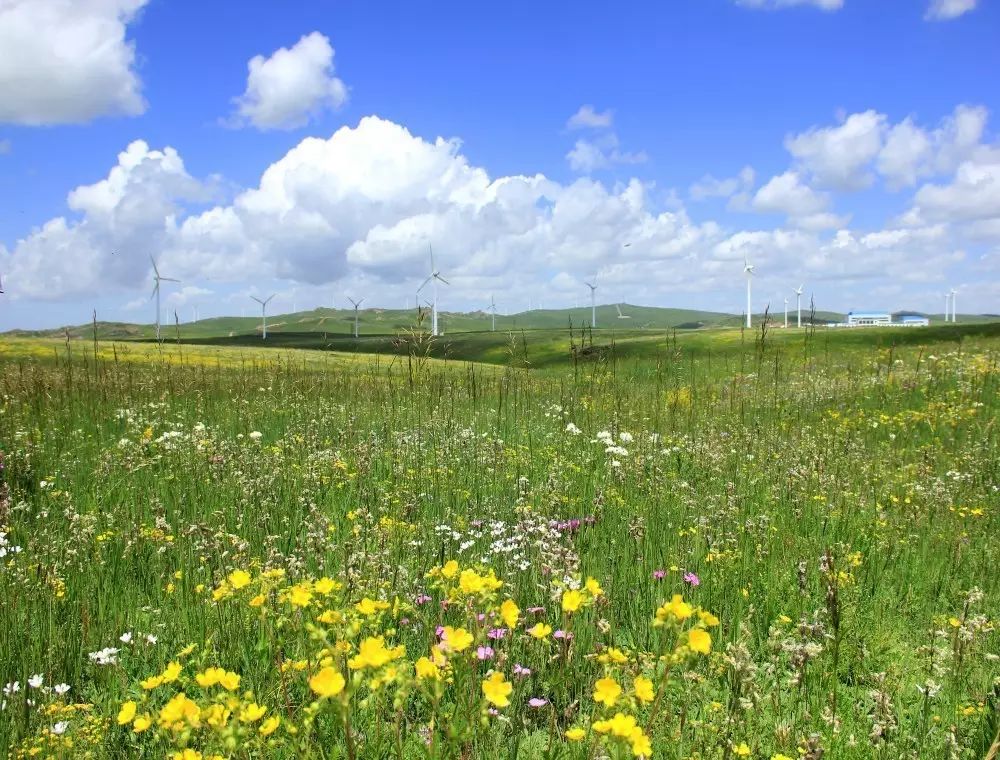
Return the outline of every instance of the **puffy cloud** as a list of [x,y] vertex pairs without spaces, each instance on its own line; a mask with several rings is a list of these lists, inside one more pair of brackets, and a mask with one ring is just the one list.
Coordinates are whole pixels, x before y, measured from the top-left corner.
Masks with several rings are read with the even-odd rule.
[[978,0],[932,0],[925,15],[926,20],[948,20],[956,18],[975,9],[978,4]]
[[878,155],[877,166],[879,173],[885,177],[890,187],[897,188],[914,185],[920,175],[925,173],[932,156],[932,142],[926,132],[913,124],[908,118],[889,130],[885,143]]
[[645,163],[648,159],[648,155],[644,151],[634,152],[621,151],[617,135],[610,133],[593,140],[585,139],[578,139],[574,146],[565,156],[572,170],[582,173],[590,173],[596,170],[610,168],[615,165]]
[[797,6],[812,6],[825,11],[833,11],[840,10],[843,6],[845,0],[735,0],[736,4],[750,8],[772,10]]
[[734,195],[738,192],[746,192],[753,188],[755,180],[755,173],[752,167],[746,165],[736,177],[718,179],[709,174],[707,174],[689,188],[690,197],[697,201],[715,197],[726,198]]
[[959,166],[953,181],[946,185],[926,184],[920,188],[913,199],[922,218],[934,220],[977,220],[1000,217],[1000,160],[989,163],[966,162]]
[[886,127],[886,116],[871,110],[851,115],[838,127],[813,128],[801,134],[789,136],[785,142],[786,147],[802,166],[814,176],[820,184],[843,190],[854,190],[867,186],[873,178],[867,168],[882,148],[882,137]]
[[0,114],[0,122],[34,125],[82,123],[104,115],[137,115],[145,110],[140,81],[135,69],[135,45],[126,39],[126,28],[148,0],[3,0],[0,4]]
[[237,124],[250,124],[260,129],[290,129],[303,126],[324,110],[339,108],[347,100],[347,89],[344,83],[334,75],[334,50],[328,38],[318,31],[304,36],[291,48],[280,48],[267,58],[259,54],[249,61],[247,86],[243,95],[235,99],[236,111],[232,121]]
[[591,104],[585,104],[579,108],[577,112],[572,115],[567,122],[567,128],[573,130],[587,128],[611,128],[613,121],[613,112],[609,109],[603,112],[598,112]]

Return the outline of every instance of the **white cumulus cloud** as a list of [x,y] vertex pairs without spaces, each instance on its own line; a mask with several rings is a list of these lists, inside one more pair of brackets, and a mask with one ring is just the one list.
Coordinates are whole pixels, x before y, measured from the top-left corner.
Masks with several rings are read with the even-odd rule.
[[814,176],[820,184],[842,190],[852,190],[864,187],[871,183],[873,177],[868,170],[871,161],[879,154],[886,125],[886,116],[870,110],[865,112],[851,115],[838,127],[813,128],[801,134],[789,136],[785,142],[786,147],[802,166]]
[[101,116],[136,115],[144,112],[146,105],[141,93],[141,83],[135,68],[135,45],[126,38],[127,27],[148,0],[0,0],[0,122],[33,125],[84,123]]
[[594,106],[586,104],[580,107],[577,112],[572,115],[567,122],[567,129],[572,129],[593,128],[597,129],[604,128],[611,128],[613,121],[613,112],[609,109],[605,111],[601,112],[595,110]]
[[956,18],[965,14],[975,9],[978,4],[978,0],[932,0],[926,12],[925,18],[929,20],[948,20]]
[[291,48],[279,48],[269,57],[258,55],[249,61],[247,86],[243,95],[235,99],[236,111],[232,120],[235,124],[249,124],[261,129],[290,129],[303,126],[325,110],[339,108],[347,99],[347,86],[334,75],[334,50],[328,38],[318,31],[304,36]]

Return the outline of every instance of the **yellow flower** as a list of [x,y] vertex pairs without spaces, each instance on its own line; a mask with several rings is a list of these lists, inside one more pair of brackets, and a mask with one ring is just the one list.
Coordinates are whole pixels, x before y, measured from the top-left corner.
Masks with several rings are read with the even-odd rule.
[[317,617],[317,622],[328,624],[334,624],[339,623],[343,620],[343,616],[339,611],[327,610]]
[[240,721],[246,723],[251,723],[260,719],[266,713],[267,708],[256,703],[252,703],[245,706],[240,715]]
[[314,583],[314,589],[317,593],[325,596],[340,587],[340,584],[327,577],[323,577]]
[[351,670],[357,670],[365,668],[378,668],[393,660],[398,659],[405,654],[405,647],[401,645],[391,649],[385,646],[384,637],[367,637],[360,645],[358,654],[347,662]]
[[543,639],[553,632],[551,626],[541,622],[540,622],[528,630],[528,633],[533,637],[537,639]]
[[655,624],[659,626],[665,624],[671,620],[682,621],[690,617],[694,611],[693,607],[689,604],[683,601],[681,595],[675,593],[670,602],[665,603],[657,610]]
[[654,695],[653,684],[651,680],[642,676],[639,676],[634,679],[633,686],[636,698],[640,701],[647,703],[653,701]]
[[486,699],[492,704],[498,707],[505,707],[509,705],[509,696],[513,689],[513,685],[507,682],[502,672],[494,671],[489,678],[482,682],[482,691]]
[[188,698],[181,691],[165,704],[161,710],[158,719],[161,726],[172,728],[180,727],[182,721],[186,721],[192,727],[198,726],[200,722],[200,710],[197,704]]
[[303,584],[298,584],[289,589],[288,600],[293,607],[308,607],[312,599],[312,594],[307,586]]
[[710,612],[705,610],[700,610],[698,613],[699,618],[706,627],[712,627],[720,625],[720,619]]
[[172,753],[171,760],[202,760],[202,754],[194,749],[187,748],[182,751]]
[[511,628],[516,626],[519,616],[520,610],[517,604],[511,599],[507,599],[502,604],[500,608],[501,617],[506,625]]
[[948,621],[951,626],[955,628],[959,628],[962,624],[958,618],[954,617],[950,617]]
[[189,655],[197,648],[197,644],[193,643],[187,646],[178,653],[177,657],[185,657]]
[[586,582],[585,587],[588,592],[595,598],[602,595],[604,593],[602,588],[597,580],[591,577],[589,577]]
[[451,579],[459,572],[459,566],[456,560],[451,560],[444,565],[441,569],[441,574],[444,578]]
[[355,609],[361,614],[365,616],[371,616],[382,610],[388,609],[390,605],[386,602],[379,600],[378,601],[370,599],[366,597],[355,605]]
[[231,714],[231,710],[227,709],[221,704],[213,704],[203,711],[202,716],[207,724],[214,728],[224,728],[228,723]]
[[445,651],[456,652],[461,652],[471,646],[474,640],[474,636],[463,628],[454,628],[450,626],[445,626],[442,635],[442,645]]
[[577,590],[570,589],[563,593],[561,605],[564,612],[571,613],[576,612],[583,603],[584,599],[583,595]]
[[221,678],[220,676],[218,683],[225,689],[229,691],[234,691],[239,688],[240,679],[241,679],[240,675],[233,672],[227,672]]
[[649,738],[640,728],[636,727],[629,736],[632,751],[634,756],[639,757],[652,757],[652,746]]
[[177,680],[182,671],[181,665],[176,662],[170,662],[161,675],[162,683],[169,683]]
[[700,629],[692,629],[688,635],[688,646],[692,651],[707,655],[711,652],[712,640],[709,633]]
[[438,680],[440,676],[440,671],[437,665],[427,657],[420,657],[415,664],[415,668],[418,678],[423,679],[427,679]]
[[263,605],[266,600],[266,596],[263,594],[259,594],[250,600],[249,606],[254,607],[259,607]]
[[210,667],[204,671],[195,675],[195,679],[200,687],[207,688],[219,683],[220,679],[225,676],[225,669],[214,667]]
[[133,724],[133,732],[140,733],[148,729],[152,723],[151,717],[147,714],[143,714],[143,715],[136,717]]
[[132,721],[136,713],[136,703],[130,700],[123,703],[118,714],[117,719],[118,725],[124,725]]
[[162,684],[163,682],[162,676],[157,675],[153,676],[139,682],[144,690],[151,690],[156,688]]
[[491,570],[487,575],[482,575],[471,569],[466,569],[461,572],[459,582],[459,588],[464,594],[471,595],[480,594],[498,589],[503,585],[495,576]]
[[344,678],[337,670],[332,667],[323,668],[309,680],[310,688],[321,697],[332,697],[340,694],[343,690],[346,683]]
[[784,614],[783,614],[778,617],[779,622],[784,623],[782,624],[787,624],[792,622],[791,618]]
[[272,716],[262,723],[258,730],[259,734],[266,737],[273,733],[278,727],[280,723],[280,717],[276,716]]
[[619,664],[627,662],[628,658],[621,650],[615,647],[609,647],[607,650],[598,656],[598,661],[605,664],[607,663],[612,662]]
[[605,677],[597,681],[594,688],[593,697],[595,702],[602,703],[609,707],[613,706],[616,702],[622,691],[622,689],[614,679]]
[[586,735],[586,731],[579,727],[573,727],[565,731],[565,737],[570,741],[578,742],[584,739]]
[[251,583],[251,576],[246,572],[242,570],[234,570],[228,577],[228,582],[234,590],[239,590]]
[[739,757],[748,757],[751,755],[751,751],[749,747],[745,742],[742,742],[734,748],[734,753]]
[[794,760],[790,757],[781,753],[778,753],[772,756],[771,760]]

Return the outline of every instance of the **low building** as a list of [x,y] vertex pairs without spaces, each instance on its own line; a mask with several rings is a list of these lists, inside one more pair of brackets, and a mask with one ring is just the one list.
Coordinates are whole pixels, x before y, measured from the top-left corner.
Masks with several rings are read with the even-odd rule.
[[910,315],[900,317],[899,323],[901,326],[912,327],[918,327],[929,326],[929,320],[927,317],[917,316],[908,316]]
[[892,326],[891,314],[886,312],[850,312],[847,316],[847,326],[851,327],[868,326]]

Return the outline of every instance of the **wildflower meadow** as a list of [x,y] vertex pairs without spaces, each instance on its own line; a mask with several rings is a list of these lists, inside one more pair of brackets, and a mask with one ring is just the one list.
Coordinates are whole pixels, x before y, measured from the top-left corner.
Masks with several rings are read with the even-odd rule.
[[132,355],[122,346],[34,341],[5,349],[0,364],[0,750],[12,758],[622,758],[812,760],[835,758],[996,759],[1000,745],[1000,336],[954,333],[892,345],[890,333],[874,330],[862,340],[800,331],[781,339],[729,331],[696,342],[674,337],[622,355],[612,346],[534,367],[511,359],[495,364],[289,350],[201,349],[168,344]]

